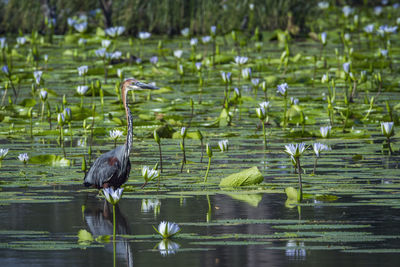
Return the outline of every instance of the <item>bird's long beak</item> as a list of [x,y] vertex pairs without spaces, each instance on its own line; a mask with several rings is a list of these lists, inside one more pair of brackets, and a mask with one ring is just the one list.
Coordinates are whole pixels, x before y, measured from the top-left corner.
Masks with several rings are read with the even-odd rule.
[[142,88],[140,89],[148,89],[155,90],[160,88],[153,85],[147,84],[141,82],[137,82],[136,81],[135,86]]

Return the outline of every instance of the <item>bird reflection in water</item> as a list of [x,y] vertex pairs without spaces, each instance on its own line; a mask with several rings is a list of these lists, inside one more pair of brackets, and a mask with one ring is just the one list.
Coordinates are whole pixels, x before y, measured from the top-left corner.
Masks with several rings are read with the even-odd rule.
[[[101,205],[97,204],[98,205],[94,207],[86,206],[84,213],[84,218],[87,224],[90,231],[94,238],[101,236],[107,235],[111,237],[113,236],[113,215],[112,213],[113,209],[112,205],[105,201]],[[125,260],[128,267],[133,266],[133,257],[132,250],[130,244],[127,240],[123,238],[118,238],[116,242],[115,252],[117,257]],[[117,204],[115,208],[116,216],[116,234],[121,235],[130,234],[130,230],[127,221],[123,215],[120,210]],[[105,245],[106,249],[114,252],[113,241]]]

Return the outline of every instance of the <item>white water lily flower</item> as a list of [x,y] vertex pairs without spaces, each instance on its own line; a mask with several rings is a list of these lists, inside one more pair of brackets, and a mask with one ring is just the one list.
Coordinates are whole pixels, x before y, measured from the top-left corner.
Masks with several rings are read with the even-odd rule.
[[2,49],[2,50],[7,46],[6,39],[5,37],[1,37],[0,40],[0,49]]
[[123,135],[123,132],[117,129],[113,130],[110,130],[109,135],[110,133],[110,138],[114,140],[115,140],[119,138]]
[[1,148],[0,151],[0,161],[4,159],[8,153],[9,149],[8,148],[6,149]]
[[377,16],[381,15],[382,11],[383,13],[383,8],[381,6],[377,6],[375,7],[374,8],[374,14]]
[[324,83],[330,82],[329,81],[329,75],[327,74],[323,74],[322,79],[321,77],[321,82]]
[[25,44],[27,40],[25,37],[18,37],[16,38],[17,44],[21,46]]
[[210,27],[210,29],[211,35],[215,36],[217,27],[213,25],[213,26]]
[[291,106],[292,105],[298,105],[299,103],[299,99],[294,97],[290,97]]
[[87,42],[88,41],[84,38],[80,38],[78,41],[78,45],[82,46],[86,44]]
[[181,50],[175,50],[173,53],[176,58],[180,59],[182,57],[183,51]]
[[35,71],[34,70],[33,75],[35,79],[36,84],[39,85],[41,80],[41,77],[43,73],[42,71]]
[[42,101],[46,101],[48,94],[48,92],[46,90],[42,89],[41,89],[40,93],[40,97]]
[[117,75],[121,80],[123,77],[123,73],[121,69],[117,69]]
[[106,57],[112,59],[117,59],[121,58],[122,54],[122,52],[118,51],[116,51],[112,53],[108,53],[107,52]]
[[374,29],[374,24],[369,24],[367,25],[363,28],[365,32],[369,34],[373,33]]
[[147,32],[139,32],[138,36],[140,40],[141,38],[142,40],[147,39],[151,37],[151,33]]
[[111,44],[111,40],[105,39],[101,41],[101,46],[104,48],[108,48]]
[[343,7],[342,10],[344,16],[347,17],[354,12],[354,8],[351,7],[346,5],[346,6]]
[[86,21],[84,21],[80,23],[76,23],[73,25],[74,29],[80,33],[84,33],[86,30],[88,25]]
[[382,133],[385,137],[389,138],[390,137],[394,134],[394,130],[393,125],[394,127],[394,122],[381,122],[381,127]]
[[76,20],[72,18],[67,18],[67,22],[68,26],[72,27],[76,22]]
[[193,38],[190,40],[190,44],[193,48],[193,46],[197,46],[198,43],[198,39],[197,38]]
[[159,177],[160,174],[158,170],[151,169],[147,166],[144,166],[142,169],[142,175],[144,179],[146,182],[151,181]]
[[320,9],[325,9],[329,8],[329,2],[320,2],[319,1],[318,6]]
[[287,95],[288,85],[287,83],[284,83],[277,86],[277,92],[281,94],[282,96],[286,96]]
[[322,44],[325,45],[326,45],[327,41],[327,33],[326,32],[322,32],[320,36]]
[[248,57],[236,56],[234,60],[234,63],[237,65],[242,65],[247,63],[248,59]]
[[185,28],[181,30],[181,35],[185,37],[188,37],[189,36],[189,32],[190,32],[189,28]]
[[222,140],[218,142],[218,145],[222,153],[223,152],[228,151],[229,142],[226,138],[225,140]]
[[47,63],[49,58],[47,53],[46,55],[45,53],[44,57],[44,61]]
[[198,71],[200,71],[202,67],[202,63],[201,62],[197,62],[196,61],[195,66]]
[[384,49],[380,49],[380,55],[383,57],[387,57],[388,55],[388,50]]
[[180,232],[181,230],[178,224],[171,222],[162,221],[159,225],[158,227],[158,231],[153,225],[153,228],[164,238],[162,239],[167,239]]
[[343,62],[343,69],[346,74],[349,74],[350,70],[350,63],[349,62],[345,62],[344,64]]
[[113,38],[120,36],[125,31],[125,27],[121,26],[117,26],[115,27],[111,27],[106,29],[105,32],[107,35]]
[[19,153],[18,159],[25,164],[29,159],[29,157],[27,153],[21,153],[20,155]]
[[269,101],[265,101],[259,104],[259,106],[265,110],[267,110],[270,104],[270,102]]
[[295,143],[297,144],[293,144],[285,145],[285,152],[291,156],[295,157],[293,158],[297,158],[299,157],[303,154],[306,149],[307,148],[305,143]]
[[241,73],[244,80],[245,79],[250,79],[251,75],[251,68],[243,68]]
[[320,143],[313,143],[313,149],[317,157],[321,156],[320,155],[321,150],[322,151],[326,151],[330,150],[330,147],[324,144]]
[[179,250],[180,246],[180,245],[170,240],[164,239],[158,243],[158,249],[161,255],[163,256],[167,256],[173,254],[174,254]]
[[224,82],[226,84],[231,82],[231,74],[232,76],[231,72],[228,72],[226,73],[222,71],[221,74],[222,79]]
[[156,65],[158,62],[158,57],[156,56],[152,56],[154,57],[151,57],[149,61],[150,61],[151,64]]
[[102,48],[95,50],[95,54],[97,57],[104,58],[106,55],[106,50],[105,48]]
[[83,76],[87,74],[88,70],[88,66],[84,65],[82,66],[81,66],[77,68],[79,76]]
[[254,86],[258,87],[260,83],[260,79],[256,78],[252,78],[254,79],[251,79],[251,82]]
[[202,38],[202,42],[205,44],[210,42],[211,40],[211,36],[203,36]]
[[331,130],[331,126],[326,126],[324,127],[320,127],[320,132],[322,137],[325,138],[329,137],[330,135]]
[[114,191],[114,189],[110,187],[106,188],[104,188],[103,191],[104,195],[106,199],[110,204],[115,205],[119,202],[122,196],[122,194],[124,189],[122,188],[120,188]]
[[81,85],[77,87],[77,90],[78,94],[82,96],[85,95],[89,88],[88,86],[83,86]]

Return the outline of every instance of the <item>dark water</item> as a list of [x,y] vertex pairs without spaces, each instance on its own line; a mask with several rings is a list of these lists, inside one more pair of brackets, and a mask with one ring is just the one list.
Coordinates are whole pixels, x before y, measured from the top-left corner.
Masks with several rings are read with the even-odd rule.
[[[182,239],[178,236],[173,240],[181,246],[175,253],[163,257],[157,249],[157,245],[160,240],[156,238],[141,240],[117,237],[116,254],[117,266],[283,266],[287,265],[300,266],[398,266],[400,253],[346,253],[340,250],[327,251],[322,249],[308,250],[307,246],[319,244],[296,241],[286,238],[274,240],[270,244],[254,245],[197,245],[192,243],[199,240]],[[73,196],[73,201],[62,203],[30,204],[13,204],[0,207],[0,228],[4,230],[32,230],[50,232],[46,237],[36,237],[34,241],[57,240],[77,242],[77,232],[81,229],[87,229],[95,237],[101,235],[112,235],[112,210],[100,199],[93,192],[66,193]],[[142,204],[142,199],[124,199],[117,210],[117,235],[149,235],[155,233],[151,225],[157,225],[160,220],[174,221],[179,223],[192,222],[206,222],[209,203],[204,195],[183,199],[175,198],[161,199],[160,212],[155,214],[153,210],[146,211]],[[1,266],[113,266],[113,247],[111,242],[101,247],[75,248],[60,251],[22,250],[0,249]],[[345,205],[336,207],[306,206],[301,208],[301,220],[342,221],[348,223],[370,224],[371,228],[363,229],[375,235],[393,235],[399,232],[400,214],[395,210],[383,206],[359,207],[349,207]],[[265,194],[258,206],[254,207],[225,195],[216,194],[209,196],[211,207],[211,222],[218,220],[239,218],[244,219],[299,219],[298,209],[289,209],[284,206],[285,195]],[[282,230],[272,228],[270,224],[260,224],[201,226],[182,226],[182,233],[192,233],[211,236],[236,233],[258,235],[273,234]],[[333,243],[325,242],[319,245],[328,248],[332,245],[354,246],[358,248],[399,248],[400,239],[390,239],[382,242],[350,243]],[[16,239],[11,235],[1,235],[1,243]],[[86,205],[83,212],[81,205]]]

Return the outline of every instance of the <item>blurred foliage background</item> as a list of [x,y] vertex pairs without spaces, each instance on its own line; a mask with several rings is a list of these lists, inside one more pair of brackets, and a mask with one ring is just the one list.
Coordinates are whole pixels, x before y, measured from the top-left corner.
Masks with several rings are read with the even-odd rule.
[[221,32],[229,32],[234,29],[247,30],[252,30],[257,26],[260,30],[285,29],[292,27],[299,33],[307,31],[307,20],[311,20],[317,9],[317,0],[311,0],[254,0],[248,1],[244,0],[87,0],[83,1],[79,0],[0,0],[0,34],[37,31],[41,32],[45,31],[45,19],[52,19],[55,23],[54,30],[56,34],[63,34],[68,30],[67,18],[86,14],[89,20],[89,25],[92,29],[97,27],[124,26],[128,34],[135,34],[140,31],[147,31],[157,34],[179,34],[181,29],[189,27],[193,34],[208,34],[211,25],[217,25]]

